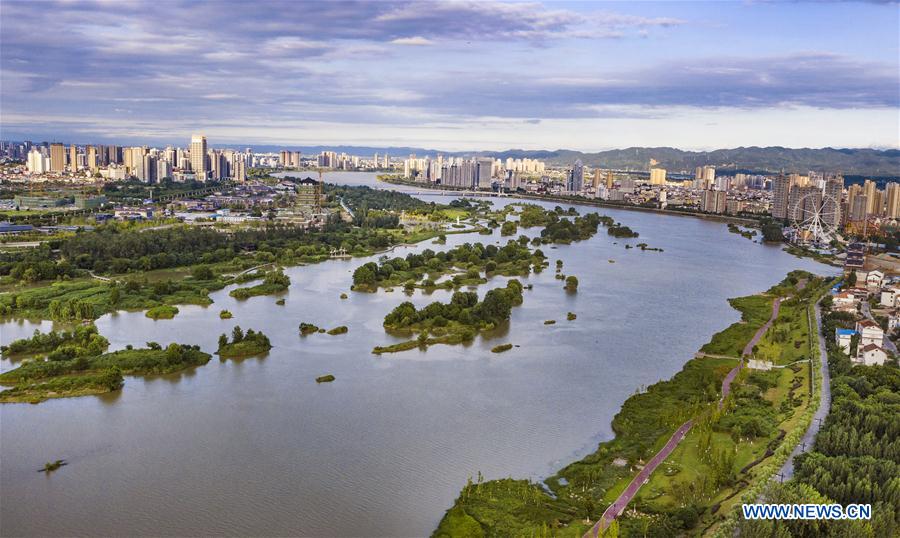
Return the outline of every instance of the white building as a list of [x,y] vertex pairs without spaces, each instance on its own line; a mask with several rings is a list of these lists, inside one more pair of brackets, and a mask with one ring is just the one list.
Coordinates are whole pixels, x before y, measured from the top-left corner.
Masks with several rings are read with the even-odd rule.
[[896,306],[897,297],[900,292],[897,288],[884,288],[881,293],[880,304],[883,306],[891,307],[892,308]]
[[42,174],[50,171],[50,160],[48,156],[44,156],[37,148],[32,148],[27,157],[27,171],[33,174]]
[[866,319],[856,323],[856,331],[860,333],[860,346],[866,346],[870,344],[876,345],[880,347],[883,345],[884,333],[880,326],[871,320]]
[[881,347],[872,344],[861,347],[858,357],[852,361],[856,363],[868,366],[879,365],[883,365],[887,358],[887,354]]
[[859,333],[851,329],[844,329],[840,328],[836,330],[836,343],[846,354],[850,355],[852,338],[855,335]]
[[833,296],[832,303],[834,310],[841,311],[856,311],[857,303],[858,302],[854,294],[847,292],[842,292]]
[[857,280],[857,286],[864,286],[870,290],[880,288],[883,284],[884,276],[883,272],[876,270],[867,272],[858,270],[855,272]]

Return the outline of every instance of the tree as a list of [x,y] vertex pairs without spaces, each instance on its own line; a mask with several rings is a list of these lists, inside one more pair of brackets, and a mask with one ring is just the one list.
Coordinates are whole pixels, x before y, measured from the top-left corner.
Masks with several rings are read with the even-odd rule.
[[232,333],[232,343],[236,344],[241,342],[244,338],[243,332],[240,326],[235,326]]
[[214,278],[212,270],[209,266],[203,265],[192,268],[192,277],[197,280],[210,280]]
[[579,284],[578,279],[574,275],[566,276],[564,289],[570,292],[576,292]]

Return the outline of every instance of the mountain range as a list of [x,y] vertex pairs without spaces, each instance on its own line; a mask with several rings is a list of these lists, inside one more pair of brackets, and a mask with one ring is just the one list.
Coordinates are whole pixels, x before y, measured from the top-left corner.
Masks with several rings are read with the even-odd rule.
[[656,159],[658,166],[673,172],[693,173],[696,166],[714,165],[722,172],[733,170],[764,172],[793,172],[804,173],[810,170],[879,177],[900,177],[900,150],[813,148],[757,147],[743,147],[705,151],[688,151],[670,147],[634,147],[596,152],[583,152],[565,149],[549,150],[533,150],[511,149],[503,151],[453,152],[409,147],[328,146],[253,146],[254,151],[266,152],[288,149],[311,155],[327,150],[362,156],[387,153],[395,157],[404,157],[414,154],[420,157],[441,155],[448,156],[487,156],[503,159],[508,157],[540,159],[551,165],[570,165],[579,159],[587,166],[625,170],[649,170],[650,159]]

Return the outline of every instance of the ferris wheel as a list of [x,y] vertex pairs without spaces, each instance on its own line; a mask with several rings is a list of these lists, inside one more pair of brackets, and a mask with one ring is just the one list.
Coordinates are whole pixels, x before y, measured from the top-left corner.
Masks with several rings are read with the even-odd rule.
[[793,223],[796,241],[806,243],[827,244],[837,237],[837,225],[839,214],[839,202],[830,196],[817,193],[810,193],[801,197],[794,206],[793,217]]

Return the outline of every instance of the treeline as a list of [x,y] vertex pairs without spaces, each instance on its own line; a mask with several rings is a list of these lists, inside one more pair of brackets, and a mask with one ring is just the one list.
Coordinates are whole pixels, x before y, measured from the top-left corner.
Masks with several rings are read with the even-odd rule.
[[205,227],[180,226],[164,229],[142,231],[123,228],[115,224],[104,225],[91,232],[83,232],[61,243],[59,256],[54,255],[48,248],[36,249],[27,255],[14,258],[4,255],[0,260],[0,276],[9,275],[19,280],[37,281],[51,279],[62,275],[75,276],[77,268],[110,274],[117,274],[198,264],[208,264],[231,261],[239,252],[254,251],[266,251],[279,256],[289,249],[288,256],[326,255],[329,249],[342,247],[351,252],[376,250],[387,247],[396,242],[391,234],[372,229],[363,230],[355,229],[337,219],[332,219],[320,230],[311,230],[291,225],[269,225],[265,227],[241,229],[229,234]]
[[403,258],[382,259],[379,263],[369,262],[358,267],[353,274],[353,285],[355,290],[364,291],[374,291],[378,286],[387,283],[401,284],[410,281],[414,282],[426,275],[435,276],[439,274],[447,274],[453,267],[474,270],[473,278],[480,278],[479,268],[489,274],[494,273],[512,275],[527,274],[532,263],[537,266],[543,263],[545,256],[540,250],[531,252],[525,244],[529,241],[525,238],[521,241],[509,241],[503,248],[492,244],[466,243],[447,251],[437,252],[427,248],[418,254],[412,253]]
[[[832,501],[840,503],[872,503],[873,518],[868,524],[874,536],[897,536],[900,531],[900,370],[894,362],[879,366],[854,365],[849,358],[833,341],[834,329],[852,324],[850,314],[829,311],[823,319],[831,374],[832,408],[823,426],[818,434],[812,451],[795,459],[795,481],[811,487]],[[834,522],[824,522],[822,536],[839,536],[843,527]]]
[[98,355],[109,346],[108,339],[100,335],[95,325],[78,325],[73,331],[65,331],[42,333],[36,329],[31,338],[18,339],[5,346],[0,346],[0,350],[5,354],[18,354],[51,352],[65,350],[55,355],[52,352],[48,359],[53,360],[60,360],[65,355],[71,355],[64,358],[87,355]]

